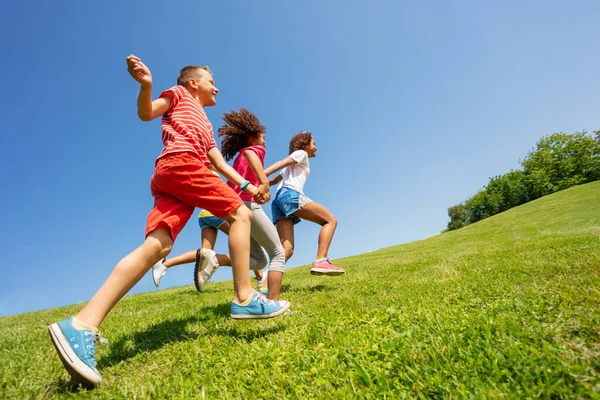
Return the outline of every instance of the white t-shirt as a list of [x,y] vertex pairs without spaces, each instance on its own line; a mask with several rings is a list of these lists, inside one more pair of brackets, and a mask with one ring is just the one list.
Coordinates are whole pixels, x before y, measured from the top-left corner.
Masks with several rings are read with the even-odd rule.
[[277,188],[277,191],[284,187],[290,188],[304,195],[303,188],[310,173],[309,160],[307,152],[303,150],[297,150],[288,156],[297,162],[297,164],[290,165],[284,168],[280,173],[283,179],[282,180]]

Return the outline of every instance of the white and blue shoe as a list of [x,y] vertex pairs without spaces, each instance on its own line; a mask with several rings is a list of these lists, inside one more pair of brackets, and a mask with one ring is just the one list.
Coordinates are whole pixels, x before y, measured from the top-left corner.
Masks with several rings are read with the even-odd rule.
[[258,291],[254,291],[250,303],[246,307],[232,302],[231,307],[231,319],[266,319],[276,317],[286,312],[290,306],[290,302],[282,300],[278,301],[270,300],[268,299]]
[[92,388],[102,382],[102,378],[96,367],[95,351],[97,342],[104,346],[108,345],[108,341],[100,335],[89,330],[78,330],[73,327],[72,317],[49,326],[48,329],[53,343],[63,364],[73,379],[77,382],[89,388]]

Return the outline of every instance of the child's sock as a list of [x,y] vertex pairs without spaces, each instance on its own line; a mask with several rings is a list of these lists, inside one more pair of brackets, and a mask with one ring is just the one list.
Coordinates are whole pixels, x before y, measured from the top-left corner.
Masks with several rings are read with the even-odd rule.
[[313,262],[318,263],[319,263],[323,261],[327,260],[327,258],[319,258],[321,259],[317,259]]
[[72,322],[74,328],[78,330],[90,330],[95,333],[98,333],[98,328],[87,324],[81,321],[75,317],[73,317]]
[[251,303],[252,299],[252,296],[250,296],[245,302],[241,303],[236,303],[239,304],[241,306],[247,306]]

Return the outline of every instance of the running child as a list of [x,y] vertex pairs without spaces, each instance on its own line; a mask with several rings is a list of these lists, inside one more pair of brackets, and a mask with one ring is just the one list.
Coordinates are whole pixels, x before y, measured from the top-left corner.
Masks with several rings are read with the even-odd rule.
[[226,161],[235,158],[233,168],[248,182],[239,186],[232,180],[228,180],[228,185],[238,194],[252,214],[251,235],[254,242],[263,247],[269,256],[270,260],[267,279],[268,289],[268,300],[278,300],[285,266],[285,252],[278,235],[275,227],[266,214],[259,202],[255,202],[252,195],[245,191],[246,186],[250,184],[257,186],[261,190],[269,190],[269,181],[264,170],[264,159],[266,152],[265,134],[266,129],[255,115],[243,107],[238,111],[231,111],[223,116],[225,124],[218,129],[218,136],[222,138],[221,151]]
[[325,275],[334,276],[344,274],[344,269],[333,265],[328,258],[328,252],[337,224],[337,220],[325,207],[310,199],[304,194],[303,189],[310,172],[309,159],[316,156],[317,148],[311,133],[304,131],[292,137],[289,147],[289,156],[268,167],[265,171],[267,176],[277,171],[282,170],[277,176],[269,181],[271,186],[279,183],[275,197],[271,205],[273,221],[275,224],[286,254],[286,261],[293,255],[294,247],[294,225],[298,223],[303,219],[316,223],[322,226],[319,234],[317,256],[311,267],[310,273],[314,275]]
[[245,188],[259,202],[267,201],[269,197],[263,187],[258,188],[247,182],[232,168],[226,164],[216,145],[211,125],[204,111],[204,106],[215,106],[217,91],[209,67],[190,66],[183,68],[178,75],[177,85],[161,93],[158,99],[152,101],[152,77],[150,71],[137,56],[127,56],[128,72],[141,85],[137,101],[139,118],[147,122],[161,115],[164,148],[156,161],[150,184],[155,204],[148,217],[143,244],[121,260],[87,305],[75,316],[50,325],[49,330],[54,345],[65,367],[74,380],[91,388],[103,380],[96,368],[95,343],[108,343],[98,333],[98,327],[116,304],[144,275],[156,262],[168,255],[176,238],[197,206],[209,210],[215,215],[228,221],[230,225],[229,246],[233,266],[234,294],[231,306],[231,317],[236,319],[267,318],[283,314],[289,307],[289,301],[267,301],[262,294],[252,289],[248,273],[249,269],[250,232],[251,214],[234,191],[207,168],[211,163],[232,182]]
[[[227,221],[215,216],[206,210],[200,210],[198,217],[198,222],[201,230],[202,240],[201,248],[186,252],[178,256],[158,261],[152,268],[152,276],[155,286],[158,287],[162,278],[166,273],[169,268],[179,265],[195,262],[194,273],[194,283],[197,290],[201,292],[205,290],[205,285],[220,266],[231,266],[231,261],[229,255],[217,254],[213,251],[216,242],[218,231],[229,234],[229,225]],[[262,248],[254,249],[251,243],[250,264],[250,268],[254,273],[257,286],[260,289],[264,281],[265,275],[262,270],[268,262],[268,260]]]

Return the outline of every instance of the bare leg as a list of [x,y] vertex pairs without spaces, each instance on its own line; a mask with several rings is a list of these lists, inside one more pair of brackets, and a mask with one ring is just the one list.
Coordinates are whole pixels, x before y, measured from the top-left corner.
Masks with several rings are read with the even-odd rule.
[[195,261],[196,257],[196,250],[192,250],[175,257],[167,259],[163,262],[163,264],[166,268],[170,268],[179,265],[196,262]]
[[159,228],[149,234],[143,244],[125,257],[118,263],[108,278],[86,306],[82,309],[76,317],[84,323],[94,327],[99,327],[104,319],[115,305],[144,275],[151,267],[155,263],[166,256],[171,250],[173,242],[169,232],[166,228]]
[[[175,266],[196,262],[196,250],[191,250],[180,255],[166,260],[162,263],[167,269]],[[210,227],[206,227],[201,231],[202,235],[202,248],[214,249],[218,233],[217,229]],[[229,256],[225,254],[217,254],[216,256],[220,266],[230,266],[231,262]],[[227,235],[229,232],[229,226],[227,222],[218,228]]]
[[279,237],[282,244],[284,248],[285,254],[285,258],[286,262],[292,257],[294,250],[294,227],[292,219],[281,219],[276,222],[276,226]]
[[307,220],[318,224],[322,226],[319,235],[318,242],[317,259],[327,258],[329,248],[337,226],[337,220],[325,207],[313,201],[307,204],[302,208],[294,213],[293,215],[305,220]]
[[242,205],[226,218],[229,225],[229,249],[232,267],[234,286],[234,297],[233,301],[240,304],[243,303],[252,295],[253,291],[249,276],[250,240],[251,219],[252,215],[250,210],[244,205]]

